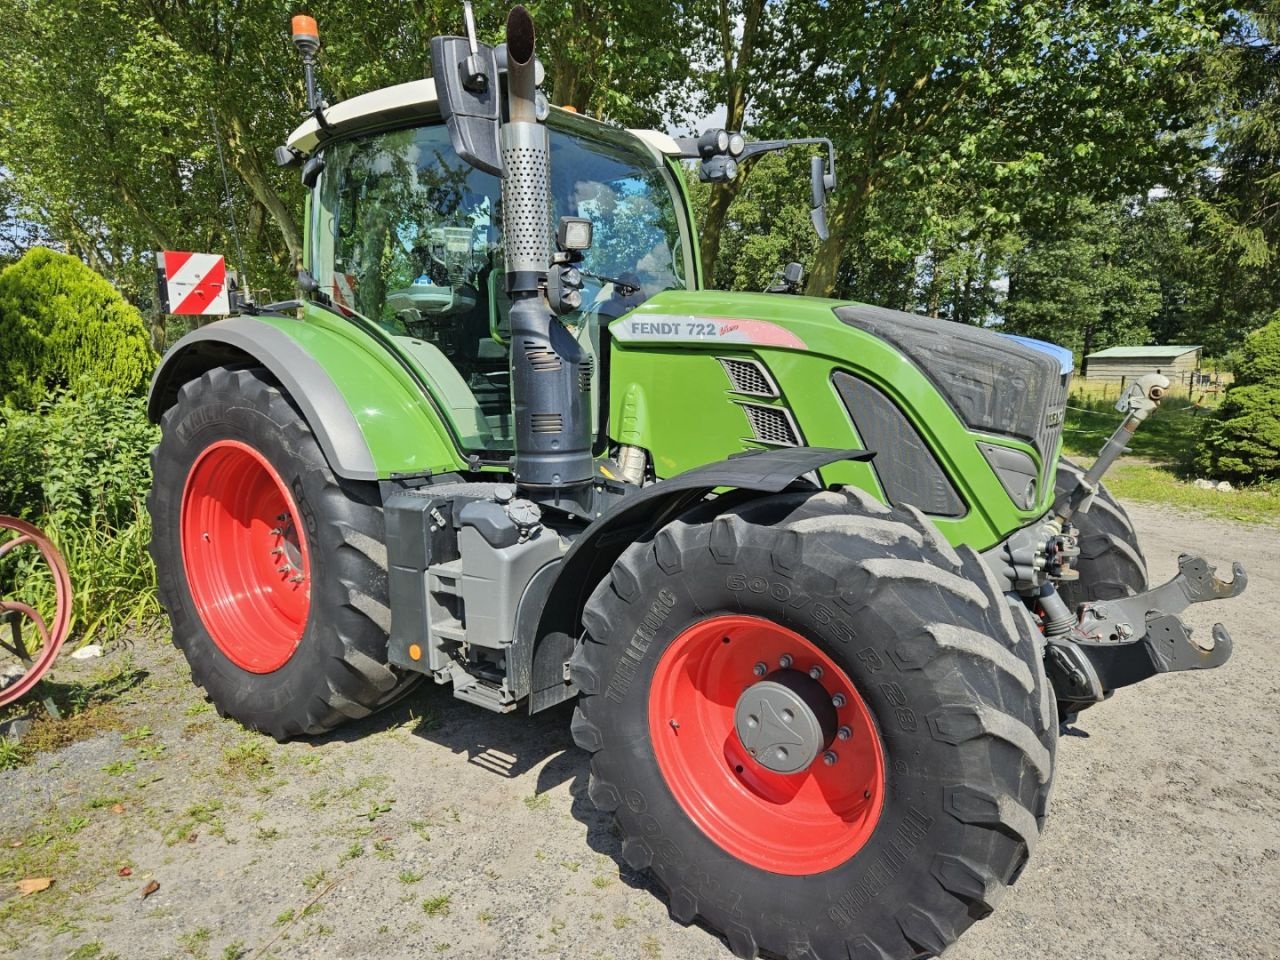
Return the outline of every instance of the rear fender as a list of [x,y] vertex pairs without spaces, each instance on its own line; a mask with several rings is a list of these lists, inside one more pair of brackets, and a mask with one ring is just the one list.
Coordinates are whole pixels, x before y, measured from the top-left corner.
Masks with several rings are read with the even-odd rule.
[[151,383],[147,413],[154,423],[175,403],[182,385],[217,366],[248,363],[264,367],[278,381],[306,419],[335,474],[350,480],[370,480],[462,470],[466,465],[430,399],[389,352],[357,328],[336,318],[332,324],[275,316],[236,316],[204,326],[182,338],[165,355]]

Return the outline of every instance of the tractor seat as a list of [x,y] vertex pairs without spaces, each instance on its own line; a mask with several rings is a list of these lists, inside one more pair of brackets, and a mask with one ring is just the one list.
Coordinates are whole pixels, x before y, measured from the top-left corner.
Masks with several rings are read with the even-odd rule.
[[411,337],[397,336],[396,340],[406,352],[414,357],[427,374],[438,400],[443,403],[461,435],[464,446],[475,449],[490,447],[493,438],[480,404],[467,383],[447,356],[434,344]]

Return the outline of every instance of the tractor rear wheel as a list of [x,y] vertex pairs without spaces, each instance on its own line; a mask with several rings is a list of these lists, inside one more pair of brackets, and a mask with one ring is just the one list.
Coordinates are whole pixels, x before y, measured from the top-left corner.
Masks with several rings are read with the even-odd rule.
[[582,692],[572,727],[577,744],[592,753],[589,796],[598,808],[614,812],[623,839],[622,856],[634,869],[648,868],[666,893],[673,918],[687,924],[700,917],[742,958],[762,953],[791,958],[916,958],[938,954],[993,907],[1026,862],[1044,822],[1053,773],[1057,722],[1042,664],[1042,643],[1024,610],[1011,608],[976,552],[952,549],[918,510],[887,508],[858,491],[778,494],[719,512],[713,501],[627,548],[590,600],[583,617],[588,634],[571,659],[571,675]]
[[[1146,590],[1148,586],[1146,564],[1132,523],[1124,509],[1105,487],[1100,485],[1088,513],[1076,513],[1071,520],[1079,531],[1080,556],[1077,565],[1080,576],[1078,580],[1060,583],[1058,589],[1064,600],[1074,610],[1080,603],[1119,599]],[[1057,471],[1056,494],[1060,495],[1074,488],[1084,471],[1071,461],[1061,459]]]
[[391,702],[417,681],[417,674],[403,675],[385,663],[389,618],[383,520],[376,486],[336,479],[303,416],[263,370],[219,367],[184,385],[162,422],[162,440],[152,454],[154,481],[148,504],[154,526],[150,549],[157,568],[160,598],[171,619],[175,643],[187,658],[195,682],[203,687],[219,712],[279,739],[321,733]]

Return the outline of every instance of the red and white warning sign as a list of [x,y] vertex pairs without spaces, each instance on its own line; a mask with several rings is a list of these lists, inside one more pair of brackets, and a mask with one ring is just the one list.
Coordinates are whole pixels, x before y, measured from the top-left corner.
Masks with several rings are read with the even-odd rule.
[[335,272],[334,279],[332,297],[335,304],[341,307],[352,309],[355,304],[355,290],[357,283],[357,275],[345,273]]
[[158,282],[163,311],[168,314],[181,315],[225,315],[230,312],[225,258],[220,255],[174,251],[156,252]]

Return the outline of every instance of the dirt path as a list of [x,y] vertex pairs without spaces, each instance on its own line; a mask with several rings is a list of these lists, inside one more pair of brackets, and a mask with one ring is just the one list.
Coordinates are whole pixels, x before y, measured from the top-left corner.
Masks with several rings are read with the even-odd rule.
[[[585,800],[585,757],[570,745],[567,709],[535,717],[494,717],[429,688],[394,710],[319,743],[277,745],[218,718],[187,682],[181,659],[162,643],[140,643],[87,669],[114,672],[125,692],[116,731],[92,737],[0,777],[0,954],[16,958],[315,958],[536,957],[716,960],[730,956],[705,930],[679,927],[620,859],[609,824]],[[1240,558],[1251,571],[1250,592],[1226,609],[1193,608],[1191,622],[1206,631],[1216,614],[1228,620],[1238,647],[1230,665],[1214,673],[1165,677],[1126,692],[1082,717],[1079,734],[1062,740],[1050,827],[1019,886],[949,954],[949,960],[1228,957],[1237,960],[1280,957],[1280,663],[1272,598],[1280,594],[1280,531],[1177,516],[1139,505],[1133,512],[1156,578],[1171,576],[1178,550],[1203,550],[1223,565]],[[51,889],[21,899],[13,895],[13,876],[53,876]],[[143,900],[141,891],[154,879],[160,888]],[[59,679],[76,679],[69,660]]]

